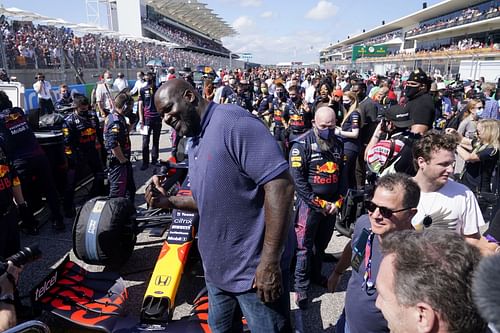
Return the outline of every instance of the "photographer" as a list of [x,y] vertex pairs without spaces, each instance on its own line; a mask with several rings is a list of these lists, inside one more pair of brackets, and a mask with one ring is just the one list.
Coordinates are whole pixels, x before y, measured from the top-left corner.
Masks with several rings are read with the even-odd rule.
[[10,261],[6,262],[0,262],[0,333],[16,325],[17,323],[16,313],[14,303],[14,297],[16,286],[21,269],[19,268]]
[[402,172],[414,176],[416,172],[413,165],[412,150],[413,143],[420,138],[420,134],[411,132],[410,127],[414,123],[410,117],[408,110],[398,105],[393,105],[385,113],[385,117],[377,126],[366,148],[364,157],[370,170],[379,176],[390,173],[397,172]]

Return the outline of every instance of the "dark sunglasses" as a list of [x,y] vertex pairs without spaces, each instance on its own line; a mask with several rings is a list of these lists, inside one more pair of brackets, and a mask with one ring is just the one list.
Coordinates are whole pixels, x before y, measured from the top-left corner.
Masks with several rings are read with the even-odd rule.
[[414,207],[409,207],[397,210],[393,210],[386,207],[376,205],[376,204],[371,201],[366,201],[365,204],[366,209],[371,213],[372,213],[378,208],[381,215],[385,218],[390,218],[394,213],[401,212],[410,209]]

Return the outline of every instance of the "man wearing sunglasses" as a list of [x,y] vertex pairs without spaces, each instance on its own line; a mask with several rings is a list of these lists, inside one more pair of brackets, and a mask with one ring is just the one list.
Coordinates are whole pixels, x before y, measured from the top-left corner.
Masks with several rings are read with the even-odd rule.
[[416,213],[421,191],[418,186],[407,174],[395,173],[380,177],[372,199],[365,204],[369,214],[360,217],[356,223],[352,239],[346,246],[338,263],[328,281],[329,291],[334,292],[341,276],[349,266],[352,266],[352,273],[347,287],[344,311],[336,325],[336,332],[389,332],[386,321],[380,311],[376,307],[377,289],[375,283],[382,258],[381,245],[385,236],[394,232],[413,229],[411,222],[412,218]]

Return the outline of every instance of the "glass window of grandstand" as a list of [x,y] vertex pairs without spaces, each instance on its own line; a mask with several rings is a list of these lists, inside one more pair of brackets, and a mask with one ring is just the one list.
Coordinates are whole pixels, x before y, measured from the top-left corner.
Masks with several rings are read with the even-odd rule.
[[419,26],[407,32],[406,35],[408,37],[421,34],[443,29],[489,19],[500,16],[500,0],[490,0],[474,6],[465,8],[454,12],[421,22]]

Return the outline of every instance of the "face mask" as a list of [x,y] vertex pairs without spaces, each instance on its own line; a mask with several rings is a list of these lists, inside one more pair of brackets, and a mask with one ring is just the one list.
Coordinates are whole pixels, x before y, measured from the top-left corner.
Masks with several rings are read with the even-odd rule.
[[267,94],[268,93],[268,89],[266,88],[261,88],[261,90],[263,94]]
[[292,97],[291,100],[295,103],[300,99],[296,96]]
[[321,129],[317,128],[318,132],[318,136],[322,139],[325,140],[329,140],[330,136],[330,130],[329,128]]
[[112,78],[108,78],[106,80],[105,78],[105,82],[108,84],[111,84],[112,82]]
[[234,85],[235,83],[235,79],[230,79],[229,82],[230,85]]
[[351,102],[347,102],[349,103],[343,103],[344,108],[347,110],[350,108],[351,104]]
[[412,98],[419,92],[420,88],[418,87],[414,87],[406,86],[405,89],[405,96],[410,99]]
[[259,87],[255,86],[254,85],[253,90],[256,94],[257,93],[259,92]]
[[64,98],[66,99],[70,97],[70,93],[69,92],[65,92],[63,95],[63,99]]
[[89,111],[88,109],[83,109],[85,110],[77,110],[78,115],[83,116],[84,116],[88,115]]
[[481,108],[477,110],[476,115],[477,117],[481,118],[481,117],[484,112],[484,108]]
[[285,97],[285,93],[282,91],[278,92],[277,93],[277,97],[281,99],[283,99]]

